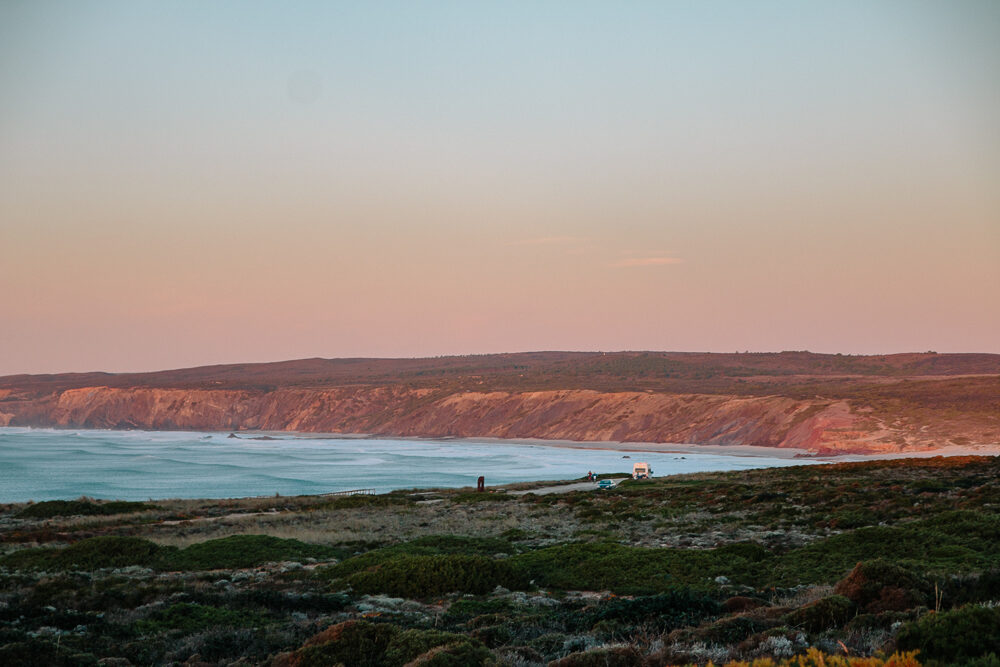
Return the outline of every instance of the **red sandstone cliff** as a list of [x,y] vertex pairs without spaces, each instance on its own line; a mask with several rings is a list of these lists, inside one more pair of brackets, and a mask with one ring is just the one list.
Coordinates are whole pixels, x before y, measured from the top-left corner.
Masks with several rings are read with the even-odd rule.
[[[279,430],[437,437],[446,436],[687,443],[713,445],[757,445],[808,449],[815,452],[865,452],[937,447],[950,443],[937,429],[889,427],[842,400],[819,399],[805,400],[776,396],[742,397],[719,395],[574,390],[522,392],[445,392],[431,388],[383,387],[342,387],[326,389],[277,389],[273,391],[89,387],[69,389],[33,399],[0,401],[0,424],[71,427],[218,430]],[[995,443],[988,431],[971,435],[966,428],[962,444]]]
[[537,352],[424,359],[309,359],[263,364],[239,364],[134,374],[97,373],[0,377],[0,425],[207,430],[283,430],[435,437],[439,436],[600,440],[787,447],[823,452],[859,452],[935,448],[947,445],[1000,445],[1000,355],[923,353],[876,356],[825,355],[802,352],[755,354]]

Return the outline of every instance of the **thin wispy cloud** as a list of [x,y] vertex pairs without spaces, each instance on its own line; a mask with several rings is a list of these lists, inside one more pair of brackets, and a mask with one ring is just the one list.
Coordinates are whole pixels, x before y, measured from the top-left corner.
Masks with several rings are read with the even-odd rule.
[[682,262],[681,258],[671,257],[643,257],[639,258],[630,258],[622,260],[609,264],[610,267],[621,268],[636,267],[659,266],[677,264]]

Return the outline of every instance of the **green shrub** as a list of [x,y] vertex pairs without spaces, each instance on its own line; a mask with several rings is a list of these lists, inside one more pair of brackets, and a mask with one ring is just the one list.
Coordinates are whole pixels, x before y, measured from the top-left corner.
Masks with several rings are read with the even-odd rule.
[[444,617],[447,623],[463,623],[479,616],[509,613],[515,608],[510,600],[502,598],[492,598],[490,599],[460,599],[451,604]]
[[330,627],[307,641],[306,645],[291,654],[290,659],[282,663],[299,667],[325,667],[341,664],[357,667],[394,667],[405,664],[439,667],[458,667],[482,665],[490,660],[491,654],[482,644],[465,636],[434,630],[402,630],[396,626],[362,621],[348,621]]
[[534,535],[530,532],[520,528],[512,528],[501,533],[501,538],[513,542],[529,539]]
[[739,616],[722,619],[693,628],[687,628],[676,630],[670,634],[670,640],[693,644],[698,643],[725,645],[734,645],[774,626],[775,622],[762,619]]
[[51,547],[39,547],[19,550],[0,557],[0,566],[16,570],[56,570],[56,559],[62,549]]
[[200,656],[200,664],[227,665],[265,665],[269,663],[268,657],[286,648],[291,638],[288,632],[273,626],[266,628],[224,626],[224,625],[193,632],[184,639],[182,652],[179,656],[175,651],[174,657],[178,659],[194,653]]
[[64,548],[41,548],[21,550],[0,558],[0,565],[15,569],[58,570],[87,570],[138,565],[164,570],[197,570],[253,567],[266,562],[329,558],[339,552],[334,548],[308,544],[299,541],[260,535],[240,535],[193,544],[182,550],[171,547],[162,547],[150,541],[134,537],[105,536],[86,539]]
[[[489,624],[482,624],[472,629],[469,635],[489,648],[497,648],[509,644],[514,640],[515,634],[514,630],[509,623],[503,622]],[[499,621],[503,619],[492,618],[487,620]]]
[[463,638],[453,643],[434,648],[419,656],[407,664],[410,667],[479,667],[495,664],[491,652],[484,646],[473,639]]
[[498,553],[509,553],[517,549],[504,539],[447,535],[431,535],[404,543],[382,548],[353,557],[335,565],[323,568],[317,572],[317,576],[326,579],[335,579],[391,561],[403,556],[425,556],[454,554],[461,555],[476,555],[491,556]]
[[80,499],[71,501],[61,500],[45,501],[29,505],[19,512],[18,516],[22,518],[50,518],[58,516],[96,515],[108,515],[130,513],[158,509],[160,506],[139,502],[117,501],[110,501],[100,502]]
[[970,603],[983,602],[1000,599],[1000,569],[994,569],[983,572],[970,574],[956,575],[941,580],[940,587],[943,603],[949,606],[959,606]]
[[144,619],[135,624],[136,630],[143,634],[155,634],[168,630],[181,630],[187,632],[201,631],[214,626],[240,627],[253,625],[261,621],[256,615],[223,608],[187,603],[179,603],[157,610]]
[[405,664],[434,648],[467,639],[462,635],[434,630],[428,630],[408,629],[395,634],[387,647],[382,660],[387,664]]
[[803,629],[811,633],[818,633],[831,628],[839,628],[849,621],[854,611],[854,605],[851,600],[841,595],[834,595],[817,600],[798,609],[784,616],[783,621],[790,626]]
[[[432,535],[415,539],[402,545],[404,553],[408,549],[419,549],[428,548],[433,550],[435,554],[491,555],[497,553],[506,553],[512,551],[512,546],[508,540],[498,538],[476,537],[453,535]],[[416,555],[422,555],[412,551]]]
[[8,643],[0,647],[0,664],[7,665],[44,665],[48,667],[97,667],[98,663],[97,658],[91,654],[75,653],[68,649],[49,642],[36,639],[29,639],[28,641]]
[[756,544],[735,544],[708,550],[658,549],[625,546],[613,543],[571,543],[542,549],[511,557],[512,565],[527,579],[540,586],[571,590],[609,590],[624,594],[646,595],[665,592],[679,585],[707,588],[714,586],[712,578],[723,575],[738,583],[754,584],[761,579],[769,567],[766,563],[770,552]]
[[294,652],[295,660],[288,663],[297,667],[328,667],[339,664],[350,665],[354,667],[382,667],[386,664],[383,658],[391,642],[402,631],[395,626],[387,624],[376,624],[364,621],[348,621],[331,627],[311,639],[301,648]]
[[64,548],[43,548],[27,549],[15,552],[0,559],[0,565],[14,569],[63,571],[70,570],[90,570],[131,566],[151,566],[165,549],[150,541],[135,537],[104,536],[86,539]]
[[563,648],[569,638],[566,634],[554,632],[550,632],[538,636],[528,642],[528,646],[536,650],[548,659],[554,658],[564,652]]
[[290,561],[301,561],[309,558],[322,559],[334,557],[339,551],[334,548],[304,543],[293,539],[284,539],[263,535],[239,535],[193,544],[182,550],[167,552],[157,562],[158,568],[166,570],[198,570],[254,567],[267,562]]
[[904,625],[897,637],[897,645],[900,650],[921,650],[920,657],[952,661],[983,657],[990,653],[1000,653],[1000,608],[990,608],[979,606],[967,606],[954,610],[941,613],[928,613],[916,621]]
[[869,510],[843,510],[835,514],[829,523],[831,527],[843,530],[875,525],[879,523],[881,519],[877,513]]
[[617,598],[601,603],[590,612],[573,614],[580,622],[574,629],[586,630],[598,623],[612,622],[620,626],[634,626],[641,625],[646,631],[667,632],[676,628],[696,624],[709,617],[717,616],[721,611],[721,606],[715,599],[688,589],[676,589],[660,595],[633,598]]
[[550,662],[548,667],[643,667],[646,663],[642,655],[636,648],[629,646],[619,646],[607,648],[600,648],[583,652],[573,653],[563,658]]
[[879,629],[888,630],[895,624],[901,624],[913,620],[918,617],[921,613],[926,612],[926,609],[921,608],[904,612],[899,612],[889,611],[876,614],[871,614],[865,613],[859,614],[850,619],[844,626],[844,630],[849,633],[863,631],[869,629]]
[[862,528],[817,541],[785,554],[771,577],[773,585],[783,586],[807,583],[832,583],[843,577],[857,562],[880,559],[927,573],[947,573],[994,568],[1000,565],[1000,551],[994,547],[1000,540],[1000,516],[967,511],[943,512],[929,519],[893,527],[872,527]]
[[952,487],[948,484],[939,480],[931,479],[920,479],[906,484],[907,488],[917,493],[941,493],[949,491]]
[[353,590],[363,593],[383,593],[403,597],[420,598],[454,592],[481,594],[489,592],[498,586],[509,588],[524,588],[524,583],[506,561],[499,561],[486,557],[451,554],[428,556],[401,556],[370,569],[352,574],[344,580]]
[[519,500],[519,496],[504,493],[482,492],[471,492],[457,494],[451,497],[453,502],[465,504],[483,502],[497,502]]

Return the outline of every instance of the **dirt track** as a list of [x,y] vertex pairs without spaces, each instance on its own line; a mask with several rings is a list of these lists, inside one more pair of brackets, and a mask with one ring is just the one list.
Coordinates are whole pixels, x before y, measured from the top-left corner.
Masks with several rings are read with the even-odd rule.
[[[566,493],[575,491],[594,490],[598,490],[598,482],[583,482],[544,487],[529,490],[509,492],[512,495],[524,495],[530,493],[538,495],[545,495],[555,493]],[[611,480],[616,486],[618,481]]]

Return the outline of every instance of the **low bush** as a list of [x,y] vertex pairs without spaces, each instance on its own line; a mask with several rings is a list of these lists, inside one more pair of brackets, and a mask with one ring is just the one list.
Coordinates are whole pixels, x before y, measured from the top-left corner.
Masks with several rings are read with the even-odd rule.
[[551,659],[559,655],[564,653],[563,648],[569,638],[566,634],[555,632],[548,632],[538,636],[528,642],[528,646],[536,650],[545,657]]
[[928,613],[916,621],[904,625],[897,636],[897,647],[902,650],[919,650],[922,657],[944,660],[951,662],[983,657],[990,653],[1000,653],[1000,607],[987,607],[972,605],[941,613]]
[[529,552],[511,558],[512,564],[526,579],[534,581],[536,585],[567,590],[611,590],[617,593],[643,595],[663,593],[679,585],[713,588],[715,576],[725,576],[736,583],[753,585],[761,580],[769,567],[766,562],[771,553],[757,544],[735,544],[707,550],[659,549],[625,546],[614,543],[570,543]]
[[141,566],[164,570],[197,570],[252,567],[268,562],[313,558],[320,559],[333,557],[338,551],[334,548],[304,543],[297,540],[283,539],[261,535],[240,535],[193,544],[182,550],[172,547],[163,547],[150,541],[135,537],[105,536],[86,539],[64,548],[38,548],[21,550],[0,558],[0,565],[13,569],[62,571]]
[[[515,638],[515,632],[511,624],[504,622],[481,625],[472,629],[468,635],[492,649],[497,648],[512,643]],[[500,619],[490,619],[493,620],[502,620]]]
[[156,505],[138,502],[120,501],[95,501],[80,499],[71,501],[61,500],[46,501],[30,504],[17,514],[22,518],[50,518],[58,516],[97,515],[108,515],[130,513],[150,510],[161,509]]
[[1000,566],[1000,552],[994,546],[1000,542],[1000,516],[969,511],[948,511],[927,519],[893,527],[866,527],[830,537],[789,552],[782,557],[771,578],[771,584],[781,586],[809,583],[833,583],[840,579],[858,562],[880,559],[928,574],[947,574],[964,571],[989,569]]
[[573,653],[567,656],[549,663],[549,667],[643,667],[646,662],[641,652],[633,646],[616,646],[593,649],[589,651]]
[[498,586],[524,589],[525,583],[506,561],[492,559],[487,557],[452,554],[428,556],[401,556],[370,569],[349,575],[343,582],[359,593],[383,593],[400,597],[421,598],[452,592],[483,594],[491,591]]
[[868,510],[844,510],[834,514],[829,523],[830,527],[842,530],[878,525],[881,519],[880,515],[875,512]]
[[327,510],[333,510],[363,508],[374,508],[413,504],[413,500],[407,496],[396,494],[386,494],[370,495],[358,494],[338,497],[317,506],[316,509]]
[[492,654],[487,648],[475,640],[468,638],[463,638],[452,643],[433,648],[406,663],[407,667],[477,667],[495,664]]
[[290,561],[300,561],[311,558],[319,560],[332,558],[341,552],[334,548],[306,543],[292,539],[284,539],[263,535],[239,535],[193,544],[182,550],[165,552],[157,563],[158,569],[171,570],[200,570],[254,567],[267,562]]
[[739,613],[760,607],[765,605],[764,601],[744,596],[735,596],[725,600],[722,605],[723,612],[732,614]]
[[169,630],[181,630],[185,632],[201,631],[215,626],[238,627],[251,626],[260,622],[259,617],[253,614],[223,608],[187,603],[179,603],[155,611],[146,618],[135,623],[135,630],[143,635],[155,634]]
[[685,638],[691,643],[697,642],[721,645],[732,645],[737,644],[760,632],[767,630],[776,625],[776,622],[742,616],[736,616],[722,619],[691,630],[681,630],[670,635],[671,639]]
[[510,553],[517,550],[511,543],[504,539],[447,535],[431,535],[407,542],[378,549],[347,559],[338,564],[320,569],[316,574],[322,579],[337,579],[396,559],[402,556],[467,555],[491,556],[498,553]]
[[1000,656],[996,653],[989,653],[989,654],[966,661],[961,667],[1000,667]]
[[433,667],[473,667],[487,663],[491,658],[490,652],[480,643],[465,636],[434,630],[402,630],[396,626],[362,621],[348,621],[330,627],[306,641],[303,647],[291,653],[279,655],[272,664],[276,667],[324,667],[341,664],[357,667],[393,667],[405,664]]
[[798,609],[784,616],[783,621],[790,626],[803,629],[810,633],[818,633],[831,628],[839,628],[849,621],[854,612],[855,607],[851,600],[841,595],[834,595],[817,600]]
[[504,493],[482,492],[470,492],[468,493],[460,493],[450,497],[453,502],[465,504],[483,502],[496,502],[520,500],[519,496]]
[[308,612],[319,613],[329,613],[340,611],[350,603],[349,596],[342,594],[319,593],[313,592],[299,593],[276,590],[269,588],[250,588],[219,591],[215,590],[193,591],[188,593],[188,599],[192,602],[209,606],[223,606],[231,609],[254,610],[265,610],[271,613]]
[[[435,554],[491,555],[498,553],[509,553],[513,548],[508,540],[499,538],[475,537],[456,535],[432,535],[416,539],[399,546],[404,547],[404,551],[427,548],[433,550]],[[415,551],[408,551],[417,555]]]
[[632,599],[617,598],[601,603],[593,610],[575,615],[582,620],[578,629],[588,629],[600,622],[613,622],[617,624],[631,626],[640,626],[645,630],[659,632],[668,632],[674,628],[696,624],[709,617],[717,616],[721,611],[721,606],[715,599],[688,589],[676,589],[663,594]]
[[97,658],[91,654],[77,653],[53,643],[32,638],[26,641],[8,643],[0,647],[0,664],[7,665],[44,665],[48,667],[95,667],[99,664]]
[[272,626],[265,629],[254,627],[238,627],[222,625],[192,632],[179,641],[174,639],[164,656],[163,663],[174,664],[191,664],[191,658],[196,654],[200,659],[197,664],[228,665],[265,665],[269,663],[268,657],[301,641],[301,637],[291,635],[287,630],[283,631]]
[[103,536],[86,539],[64,548],[38,548],[21,550],[0,558],[0,565],[14,569],[63,571],[70,570],[93,570],[103,568],[135,566],[151,566],[161,554],[164,548],[150,541],[135,537]]
[[1000,569],[994,569],[983,572],[970,574],[954,575],[942,579],[939,586],[942,602],[949,607],[958,606],[970,603],[991,601],[1000,599]]
[[387,624],[376,624],[364,621],[348,621],[330,627],[306,641],[302,647],[290,654],[279,656],[273,663],[275,667],[327,667],[340,664],[362,667],[381,667],[385,664],[383,657],[391,642],[402,631],[395,626]]
[[851,600],[866,612],[875,614],[885,611],[903,611],[926,603],[931,586],[927,580],[911,570],[884,560],[876,560],[858,563],[850,573],[835,585],[834,592]]
[[490,599],[460,599],[451,604],[444,617],[447,623],[464,623],[476,617],[494,614],[511,613],[515,607],[510,600],[502,598],[494,598]]

